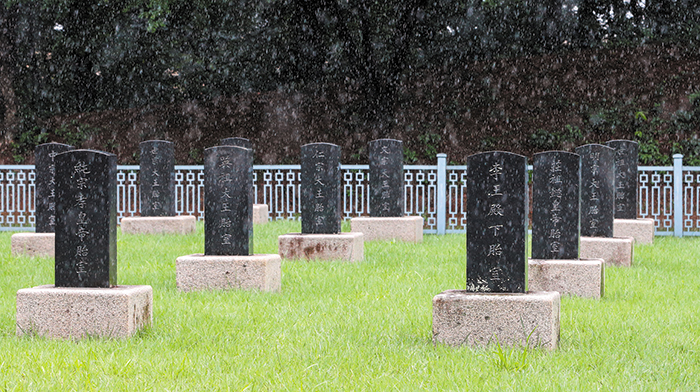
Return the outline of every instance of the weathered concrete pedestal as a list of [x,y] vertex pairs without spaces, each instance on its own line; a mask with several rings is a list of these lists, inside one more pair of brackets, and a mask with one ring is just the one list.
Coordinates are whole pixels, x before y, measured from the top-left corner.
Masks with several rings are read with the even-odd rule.
[[632,265],[633,258],[634,238],[630,237],[609,238],[603,237],[580,237],[580,259],[603,259],[605,263],[611,265],[628,267]]
[[281,259],[279,255],[273,254],[263,254],[244,256],[210,255],[195,254],[186,256],[178,257],[176,261],[176,283],[179,290],[184,291],[213,290],[226,290],[235,289],[269,291],[280,291],[281,285]]
[[634,237],[635,243],[644,244],[653,244],[654,238],[654,227],[655,223],[654,219],[614,219],[613,226],[613,237]]
[[357,217],[351,219],[351,232],[356,232],[363,233],[364,237],[364,241],[383,240],[398,240],[408,242],[419,243],[423,241],[423,218],[419,216],[410,216],[408,217]]
[[433,341],[453,346],[466,345],[484,347],[498,342],[502,346],[543,347],[549,350],[555,350],[558,344],[560,331],[560,294],[556,292],[530,292],[521,294],[500,293],[496,294],[467,292],[462,290],[448,290],[433,297]]
[[45,257],[54,257],[55,251],[55,233],[16,233],[11,236],[11,255],[16,256]]
[[605,270],[605,261],[601,259],[589,259],[585,260],[579,259],[560,260],[548,259],[528,259],[528,287],[532,292],[543,291],[555,291],[563,295],[570,295],[593,298],[601,298],[604,294]]
[[144,285],[130,286],[119,286],[111,288],[90,288],[56,287],[52,284],[18,290],[16,300],[16,332],[18,336],[35,334],[42,337],[68,339],[80,339],[86,337],[98,337],[121,338],[131,336],[152,322],[153,295],[151,286]]
[[362,233],[346,233],[335,234],[308,234],[294,233],[278,236],[279,254],[282,258],[287,259],[328,260],[359,261],[364,258],[364,237]]
[[196,218],[193,216],[168,216],[166,217],[125,217],[121,219],[121,229],[123,234],[178,234],[182,235],[191,234],[196,231]]
[[268,223],[269,213],[268,204],[253,204],[253,224],[264,224]]

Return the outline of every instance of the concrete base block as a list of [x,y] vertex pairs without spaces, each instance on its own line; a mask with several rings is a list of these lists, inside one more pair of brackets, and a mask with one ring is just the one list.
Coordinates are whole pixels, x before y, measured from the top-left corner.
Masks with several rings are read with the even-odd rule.
[[169,216],[167,217],[125,217],[121,219],[121,229],[123,234],[179,234],[184,235],[196,232],[196,218],[193,216]]
[[111,288],[79,288],[57,287],[53,285],[44,285],[31,288],[18,290],[16,300],[16,332],[18,336],[35,334],[43,337],[67,339],[80,339],[86,337],[98,337],[121,338],[131,336],[152,322],[153,295],[151,286],[142,285],[134,286],[119,286]]
[[279,253],[282,258],[289,259],[328,260],[359,261],[364,258],[364,237],[362,233],[346,233],[335,234],[308,234],[294,233],[278,236]]
[[654,238],[654,226],[655,222],[654,219],[614,219],[613,232],[613,237],[634,237],[635,243],[642,244],[653,244]]
[[633,260],[634,238],[630,237],[609,238],[601,237],[580,237],[580,252],[579,254],[581,259],[603,259],[606,264],[627,267],[631,266]]
[[45,257],[54,257],[55,251],[55,233],[16,233],[11,236],[11,255],[16,256]]
[[268,204],[253,204],[253,224],[264,224],[268,223],[269,212],[268,211]]
[[419,216],[411,216],[409,217],[359,217],[351,219],[351,232],[356,232],[363,233],[364,237],[364,241],[383,240],[397,240],[409,242],[419,243],[423,241],[423,218]]
[[263,254],[244,256],[220,256],[196,254],[178,257],[176,261],[176,283],[179,290],[184,291],[241,289],[246,290],[280,291],[281,285],[281,257],[275,254]]
[[531,292],[520,294],[496,294],[474,293],[458,290],[448,290],[433,297],[433,341],[453,346],[466,345],[484,347],[499,342],[501,346],[543,347],[549,350],[555,350],[558,344],[560,331],[560,294],[556,292]]
[[579,259],[563,260],[556,260],[528,259],[528,288],[532,291],[556,291],[563,295],[571,295],[583,297],[598,298],[604,296],[605,269],[605,261],[601,259],[583,260]]

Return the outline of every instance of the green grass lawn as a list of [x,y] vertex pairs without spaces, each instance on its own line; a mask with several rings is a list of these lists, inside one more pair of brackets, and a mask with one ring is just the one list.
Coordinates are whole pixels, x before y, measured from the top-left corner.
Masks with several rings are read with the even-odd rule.
[[[465,235],[425,236],[423,244],[379,242],[365,243],[365,260],[359,263],[282,261],[282,292],[268,293],[242,291],[181,293],[175,288],[175,260],[178,256],[204,252],[202,225],[195,236],[118,236],[118,278],[121,285],[149,284],[154,289],[154,322],[151,328],[128,340],[89,339],[78,342],[15,337],[15,297],[17,289],[53,283],[53,260],[10,257],[10,233],[0,233],[0,390],[227,390],[242,391],[352,390],[587,391],[592,390],[641,391],[700,390],[700,238],[657,238],[653,246],[636,246],[633,268],[607,268],[605,297],[601,300],[562,297],[560,346],[556,352],[484,349],[456,348],[433,345],[431,327],[432,296],[444,290],[465,288]],[[255,253],[277,253],[277,235],[301,230],[298,222],[278,222],[255,227]]]

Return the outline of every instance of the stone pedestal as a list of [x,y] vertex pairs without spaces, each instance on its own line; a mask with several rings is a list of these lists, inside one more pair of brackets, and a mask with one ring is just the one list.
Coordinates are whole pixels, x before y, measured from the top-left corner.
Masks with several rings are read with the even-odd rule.
[[54,257],[55,253],[55,233],[16,233],[11,236],[11,255],[16,256],[45,257]]
[[317,234],[310,234],[293,233],[289,234],[278,236],[279,249],[279,253],[282,258],[289,259],[328,260],[359,261],[364,258],[364,237],[362,233]]
[[244,256],[218,256],[198,254],[178,257],[176,261],[176,283],[179,290],[184,291],[211,290],[227,290],[234,289],[272,291],[280,291],[281,285],[281,261],[280,256],[273,254],[264,254]]
[[433,297],[433,341],[453,346],[466,345],[482,347],[498,343],[502,346],[519,347],[517,346],[542,347],[553,351],[558,345],[560,330],[560,294],[556,292],[530,292],[521,294],[498,293],[500,294],[474,293],[459,290],[448,290]]
[[419,216],[411,216],[409,217],[357,217],[351,219],[351,232],[356,232],[363,233],[364,237],[364,241],[383,240],[397,240],[407,242],[419,243],[423,241],[423,218]]
[[613,226],[613,233],[614,237],[634,237],[635,243],[642,244],[653,244],[654,238],[654,226],[655,222],[654,219],[614,219]]
[[580,237],[580,259],[603,259],[607,265],[623,266],[628,267],[632,265],[633,257],[633,252],[634,238],[630,237],[616,237],[612,238],[600,237]]
[[528,259],[528,287],[532,292],[543,291],[556,291],[563,295],[571,295],[583,297],[599,298],[604,295],[605,262],[601,259],[581,260],[582,259],[559,260]]
[[253,204],[253,224],[264,224],[268,223],[269,212],[267,204]]
[[125,217],[121,219],[121,229],[123,234],[178,234],[182,235],[191,234],[196,231],[196,218],[193,216],[168,216],[166,217]]
[[31,288],[18,290],[16,300],[16,332],[18,336],[35,334],[43,337],[67,339],[80,339],[86,337],[100,337],[119,338],[131,336],[152,322],[153,295],[151,286],[142,285],[134,286],[119,286],[111,288],[88,288],[54,287],[54,285],[44,285]]

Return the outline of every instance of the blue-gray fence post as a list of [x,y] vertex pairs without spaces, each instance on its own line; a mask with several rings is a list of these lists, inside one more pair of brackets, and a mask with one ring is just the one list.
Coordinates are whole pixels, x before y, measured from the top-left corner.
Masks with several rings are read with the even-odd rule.
[[674,218],[674,236],[679,237],[683,237],[683,219],[684,209],[683,186],[683,162],[682,164],[683,154],[673,154],[673,184],[674,200],[673,204],[674,208],[673,214]]
[[437,217],[437,235],[444,235],[446,231],[446,215],[447,211],[446,206],[447,204],[446,197],[447,179],[446,172],[447,154],[441,153],[437,155],[437,209],[436,213]]

